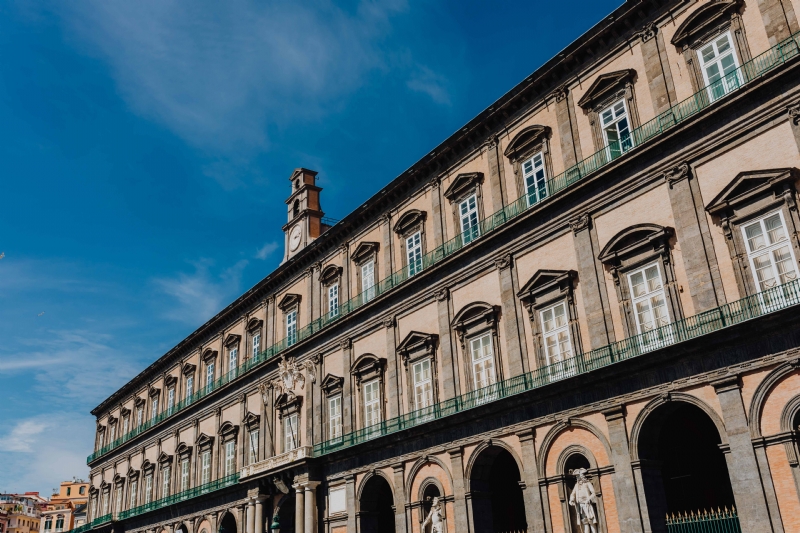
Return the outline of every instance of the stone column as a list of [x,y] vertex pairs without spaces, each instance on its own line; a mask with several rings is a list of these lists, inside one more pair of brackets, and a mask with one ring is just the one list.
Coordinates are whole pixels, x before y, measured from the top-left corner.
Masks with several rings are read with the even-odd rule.
[[615,341],[615,337],[608,303],[609,303],[602,267],[595,258],[600,253],[592,237],[591,218],[588,212],[572,219],[569,223],[573,233],[578,265],[579,284],[583,298],[589,333],[590,349],[599,348]]
[[407,533],[406,518],[406,508],[404,477],[404,463],[399,463],[392,466],[394,475],[393,482],[394,486],[395,524],[395,533]]
[[685,162],[663,174],[669,186],[669,195],[675,222],[676,237],[680,247],[689,285],[688,289],[692,299],[695,314],[718,307],[726,302],[716,256],[711,238],[710,230],[703,206],[702,198],[699,197],[700,191],[696,190],[696,180],[693,181],[689,164]]
[[246,533],[255,533],[255,515],[254,502],[251,500],[247,502],[246,511]]
[[437,302],[437,309],[439,332],[439,365],[442,376],[443,391],[439,401],[450,399],[457,395],[459,390],[458,381],[458,373],[456,367],[456,359],[450,324],[451,319],[450,312],[450,294],[448,288],[443,288],[437,292],[436,296]]
[[742,530],[751,533],[773,533],[770,515],[759,471],[755,452],[751,440],[749,428],[742,398],[738,376],[730,376],[712,383],[719,399],[730,449],[726,457],[734,497]]
[[769,41],[770,46],[774,46],[779,42],[786,39],[794,33],[800,30],[798,23],[797,18],[790,0],[759,0],[757,3],[759,8]]
[[602,412],[608,424],[609,438],[612,454],[611,460],[614,466],[613,485],[621,533],[641,533],[643,529],[638,500],[631,462],[623,406],[618,406]]
[[264,497],[260,496],[255,500],[254,524],[255,528],[254,533],[264,533],[264,513],[263,511]]
[[302,484],[296,484],[292,486],[295,490],[295,533],[305,533],[305,501],[304,488]]
[[356,518],[355,483],[355,476],[351,475],[346,478],[346,494],[347,516],[347,533],[355,532],[357,531],[356,524]]
[[556,115],[558,126],[558,132],[565,168],[569,168],[577,164],[582,158],[580,143],[572,110],[573,106],[573,99],[566,86],[562,86],[550,96],[555,98]]
[[305,484],[304,489],[305,508],[304,525],[305,533],[316,533],[316,519],[317,515],[316,494],[316,487],[321,483],[314,481],[310,481]]
[[516,299],[513,282],[513,257],[508,254],[494,261],[499,273],[502,308],[503,315],[502,319],[505,336],[506,357],[509,364],[509,378],[523,374],[527,370],[527,366],[522,355],[521,341],[519,333]]
[[448,450],[450,457],[453,482],[454,511],[455,517],[455,531],[460,533],[469,531],[468,521],[469,522],[466,503],[463,461],[463,451],[460,447]]
[[524,471],[522,474],[525,487],[523,494],[525,506],[526,519],[529,531],[538,532],[545,532],[545,525],[541,497],[539,489],[539,476],[535,448],[535,432],[532,428],[517,433],[521,447],[521,457],[523,464]]

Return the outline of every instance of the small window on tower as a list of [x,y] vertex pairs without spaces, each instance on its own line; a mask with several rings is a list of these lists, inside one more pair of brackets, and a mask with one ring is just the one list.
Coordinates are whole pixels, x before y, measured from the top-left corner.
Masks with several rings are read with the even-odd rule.
[[300,207],[299,202],[299,200],[295,200],[293,206],[293,217],[297,217],[299,214]]

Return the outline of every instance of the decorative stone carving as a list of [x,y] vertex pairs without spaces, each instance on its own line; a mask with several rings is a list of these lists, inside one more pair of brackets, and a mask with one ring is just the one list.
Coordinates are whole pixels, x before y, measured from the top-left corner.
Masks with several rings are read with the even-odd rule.
[[588,213],[584,213],[570,220],[569,224],[573,232],[577,234],[579,232],[587,228],[588,228],[590,218]]
[[788,113],[792,124],[796,125],[800,124],[800,103],[796,103],[787,107]]
[[560,102],[566,99],[568,93],[568,89],[566,85],[562,85],[553,91],[548,97],[548,99],[552,97],[556,102]]
[[643,42],[646,42],[654,38],[658,31],[658,25],[654,22],[650,22],[643,27],[638,34]]
[[663,174],[665,181],[669,184],[670,188],[673,188],[675,184],[685,179],[689,178],[691,170],[689,165],[686,161],[680,164],[667,171]]
[[424,531],[429,522],[431,525],[430,533],[444,533],[444,526],[441,505],[439,501],[439,497],[433,497],[431,510],[420,528]]
[[445,288],[441,288],[436,294],[436,299],[439,301],[443,301],[448,299],[449,295],[449,289]]
[[343,351],[351,347],[351,342],[349,338],[345,338],[340,340],[340,347]]
[[287,357],[286,359],[278,362],[278,367],[279,377],[271,382],[272,385],[276,392],[275,397],[279,398],[285,394],[287,402],[294,400],[296,397],[295,389],[299,386],[300,390],[304,388],[306,379],[302,371],[306,369],[313,384],[316,380],[314,363],[308,360],[298,364],[294,358],[290,359]]
[[395,320],[394,317],[387,317],[383,319],[383,324],[386,329],[392,328],[395,324]]
[[582,468],[570,471],[570,474],[577,476],[577,483],[573,489],[569,499],[569,505],[575,508],[577,516],[577,522],[582,526],[584,533],[597,533],[597,522],[595,508],[597,502],[595,492],[592,483],[588,481],[585,475],[587,470]]
[[507,254],[495,260],[495,265],[498,270],[502,270],[510,267],[512,263],[512,256],[509,254]]
[[266,381],[258,384],[258,390],[262,397],[262,402],[266,405],[269,403],[270,391],[272,388],[272,384]]

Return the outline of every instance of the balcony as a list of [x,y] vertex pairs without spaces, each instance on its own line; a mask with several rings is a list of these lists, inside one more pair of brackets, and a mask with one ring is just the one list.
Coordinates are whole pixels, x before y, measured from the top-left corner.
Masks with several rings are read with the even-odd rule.
[[441,263],[471,244],[480,241],[533,208],[575,185],[605,167],[646,146],[651,141],[689,120],[705,109],[720,102],[765,75],[800,55],[800,31],[746,63],[730,74],[738,80],[735,84],[720,80],[708,86],[632,131],[629,142],[607,146],[556,176],[547,180],[546,188],[547,194],[535,198],[524,195],[511,204],[479,221],[477,225],[432,250],[415,263],[413,271],[406,267],[392,273],[375,285],[340,305],[337,313],[327,313],[299,330],[288,339],[284,339],[260,352],[233,371],[151,420],[91,454],[86,461],[90,463],[216,390],[250,370],[265,363],[292,346],[313,336],[320,331],[336,323],[382,295],[405,283],[409,279]]
[[172,505],[200,496],[234,485],[238,483],[239,478],[239,474],[234,474],[181,492],[146,504],[141,505],[119,513],[118,519],[122,520]]
[[243,468],[240,474],[240,478],[242,479],[273,470],[281,467],[313,456],[313,447],[309,446],[303,446],[282,454],[271,457]]

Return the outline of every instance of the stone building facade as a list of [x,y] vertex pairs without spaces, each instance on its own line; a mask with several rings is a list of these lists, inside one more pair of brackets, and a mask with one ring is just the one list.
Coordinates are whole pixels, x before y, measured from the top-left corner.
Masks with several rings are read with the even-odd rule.
[[87,530],[145,533],[343,533],[662,532],[687,515],[752,532],[800,532],[800,473],[796,432],[800,423],[800,310],[798,185],[800,178],[800,0],[629,0],[340,222],[326,225],[315,172],[300,168],[290,176],[284,263],[97,407]]

